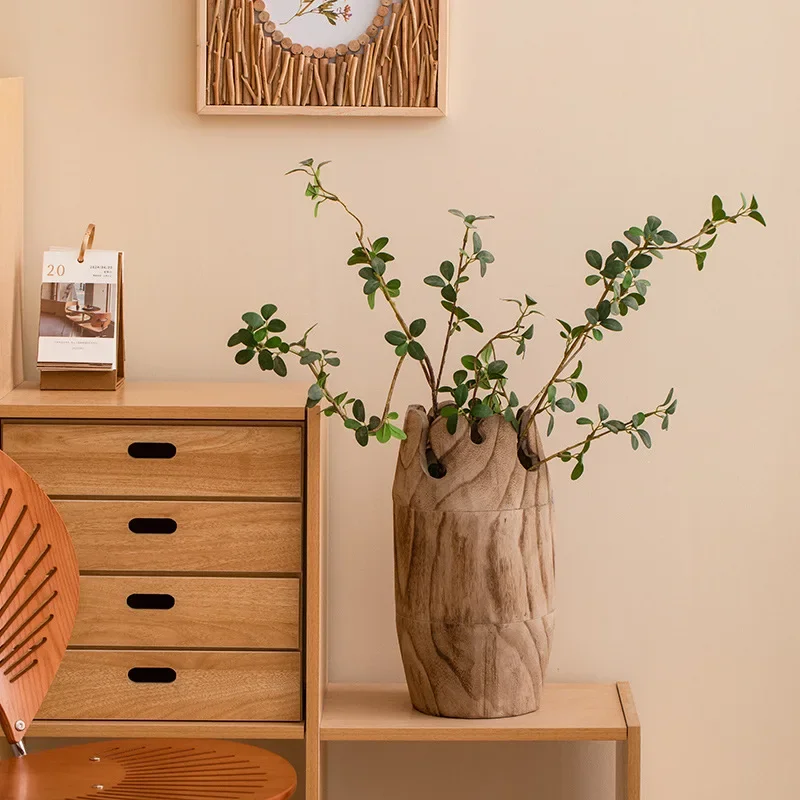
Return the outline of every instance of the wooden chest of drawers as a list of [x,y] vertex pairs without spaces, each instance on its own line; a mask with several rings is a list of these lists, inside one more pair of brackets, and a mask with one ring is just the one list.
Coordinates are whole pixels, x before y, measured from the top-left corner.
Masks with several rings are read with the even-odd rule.
[[69,650],[31,734],[97,736],[131,734],[303,738],[306,696],[316,697],[319,679],[320,425],[318,410],[306,411],[304,386],[140,384],[130,383],[117,393],[46,392],[24,385],[0,400],[1,447],[37,480],[56,503],[74,539],[81,571],[81,601]]

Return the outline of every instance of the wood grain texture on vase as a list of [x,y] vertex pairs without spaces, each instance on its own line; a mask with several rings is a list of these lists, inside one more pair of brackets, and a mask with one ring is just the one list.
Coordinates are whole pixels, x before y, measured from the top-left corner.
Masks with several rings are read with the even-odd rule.
[[[481,422],[482,443],[473,442],[469,425],[462,417],[455,435],[449,435],[441,418],[429,428],[427,413],[418,405],[408,409],[405,425],[407,439],[401,444],[393,490],[395,545],[396,622],[402,657],[413,706],[429,715],[459,718],[501,718],[529,713],[538,709],[550,651],[554,617],[553,499],[547,467],[528,472],[519,462],[516,430],[499,416]],[[426,451],[429,446],[447,474],[435,479],[428,473]],[[542,452],[538,434],[532,428],[531,451]]]

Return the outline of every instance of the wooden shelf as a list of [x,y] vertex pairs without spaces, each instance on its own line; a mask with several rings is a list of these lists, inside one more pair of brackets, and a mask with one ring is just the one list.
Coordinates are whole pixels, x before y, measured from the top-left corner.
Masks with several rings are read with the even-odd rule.
[[150,722],[91,720],[84,721],[50,720],[34,720],[27,735],[31,738],[190,738],[272,740],[286,739],[303,740],[305,731],[304,723],[232,722]]
[[24,383],[0,399],[0,415],[5,419],[30,418],[40,420],[54,419],[181,420],[247,421],[251,420],[304,421],[308,386],[297,382],[275,383],[155,383],[128,381],[118,391],[41,391],[36,383]]
[[629,735],[626,714],[631,721],[636,714],[626,684],[550,684],[546,686],[542,704],[539,712],[515,718],[492,720],[458,720],[425,716],[413,709],[405,685],[379,685],[375,684],[345,685],[332,684],[328,687],[322,716],[321,737],[323,741],[626,741]]

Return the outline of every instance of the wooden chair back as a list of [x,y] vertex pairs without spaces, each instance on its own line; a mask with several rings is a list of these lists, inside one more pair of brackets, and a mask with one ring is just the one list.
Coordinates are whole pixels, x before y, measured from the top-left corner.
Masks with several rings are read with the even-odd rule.
[[0,451],[0,726],[10,744],[20,744],[39,709],[62,661],[75,622],[79,592],[79,580],[77,560],[70,536],[56,508],[38,484],[4,453]]

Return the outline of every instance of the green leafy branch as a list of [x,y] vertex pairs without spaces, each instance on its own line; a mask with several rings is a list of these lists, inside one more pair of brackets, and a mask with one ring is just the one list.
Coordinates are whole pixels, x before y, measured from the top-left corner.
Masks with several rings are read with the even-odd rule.
[[[552,434],[558,413],[570,415],[589,398],[589,389],[582,379],[583,363],[579,356],[589,342],[602,342],[607,334],[623,330],[621,319],[643,307],[651,283],[641,275],[656,259],[673,250],[691,253],[701,271],[722,227],[748,217],[766,225],[755,198],[742,197],[742,206],[730,215],[717,195],[713,198],[711,215],[694,235],[681,240],[652,215],[642,227],[631,227],[622,234],[625,241],[615,240],[605,258],[598,250],[587,250],[586,260],[593,271],[585,278],[585,284],[602,289],[595,305],[586,309],[579,325],[558,319],[565,348],[556,368],[539,392],[524,406],[509,387],[508,364],[499,348],[507,342],[515,346],[515,354],[523,359],[534,336],[533,315],[539,314],[536,301],[527,294],[523,300],[507,300],[517,306],[518,315],[513,324],[490,337],[477,351],[460,356],[460,369],[453,373],[452,385],[441,384],[455,336],[466,328],[484,334],[484,325],[466,308],[461,294],[477,264],[482,278],[496,258],[485,248],[476,223],[493,218],[451,210],[465,225],[456,261],[442,261],[438,273],[425,277],[424,283],[441,291],[441,305],[447,314],[441,358],[435,370],[421,338],[428,330],[428,322],[421,317],[408,323],[396,303],[403,284],[388,274],[388,267],[395,259],[388,249],[389,237],[370,239],[360,218],[338,196],[323,185],[319,172],[329,161],[316,165],[310,158],[290,172],[309,176],[305,194],[314,201],[314,216],[328,201],[340,206],[356,224],[357,245],[347,263],[358,267],[369,308],[374,309],[378,295],[388,304],[399,327],[384,334],[397,359],[382,413],[368,417],[363,401],[345,393],[336,394],[327,386],[331,371],[341,364],[337,354],[330,350],[312,351],[307,344],[311,328],[297,341],[284,341],[285,322],[275,317],[276,307],[271,304],[242,316],[246,326],[230,337],[229,346],[242,345],[235,361],[245,365],[256,358],[261,369],[283,377],[288,373],[284,357],[290,355],[312,371],[314,382],[308,390],[308,407],[326,401],[325,415],[338,415],[362,446],[373,438],[380,442],[405,438],[390,407],[400,371],[408,357],[419,364],[431,393],[430,418],[444,417],[449,433],[455,433],[462,416],[479,436],[480,421],[501,414],[519,433],[521,461],[532,470],[556,458],[573,465],[573,480],[584,474],[584,459],[593,443],[609,434],[628,434],[632,448],[651,447],[651,436],[643,426],[652,417],[660,418],[665,431],[677,406],[671,390],[666,401],[649,412],[638,412],[625,422],[611,418],[604,406],[598,406],[599,420],[580,417],[577,424],[590,428],[580,441],[551,455],[528,453],[529,431],[538,415],[548,415],[547,435]],[[439,395],[449,396],[440,406]]]
[[671,389],[665,401],[650,412],[636,412],[628,422],[610,418],[610,413],[604,405],[598,405],[598,417],[597,422],[587,417],[580,417],[577,421],[578,425],[591,426],[589,433],[580,441],[536,462],[537,467],[556,458],[565,463],[576,462],[571,474],[572,480],[577,480],[584,472],[584,458],[594,442],[610,434],[617,435],[628,433],[633,450],[638,450],[640,442],[649,450],[653,444],[650,434],[643,426],[647,420],[653,417],[661,419],[661,428],[666,431],[669,426],[669,419],[677,410],[677,401],[674,397],[674,390]]
[[[725,224],[736,224],[739,219],[749,217],[765,225],[755,196],[750,201],[742,194],[742,206],[731,216],[725,210],[721,199],[716,195],[712,201],[712,216],[705,221],[697,233],[681,241],[669,230],[662,227],[662,222],[658,217],[650,216],[642,228],[632,227],[623,233],[633,248],[620,241],[613,241],[610,254],[605,258],[596,250],[587,250],[586,261],[595,271],[584,280],[590,286],[602,283],[602,291],[596,306],[585,309],[585,321],[574,326],[560,319],[565,347],[563,355],[551,377],[525,409],[531,410],[525,429],[526,434],[536,417],[545,411],[550,416],[548,435],[552,431],[556,409],[569,413],[576,409],[570,398],[558,398],[558,385],[564,382],[563,376],[589,341],[602,341],[606,332],[622,332],[623,326],[618,318],[639,310],[645,302],[650,282],[641,277],[642,271],[651,265],[654,257],[661,259],[665,252],[676,250],[689,252],[694,255],[698,271],[703,269],[709,252],[717,240],[718,229]],[[582,403],[588,396],[588,389],[583,384],[573,387]]]

